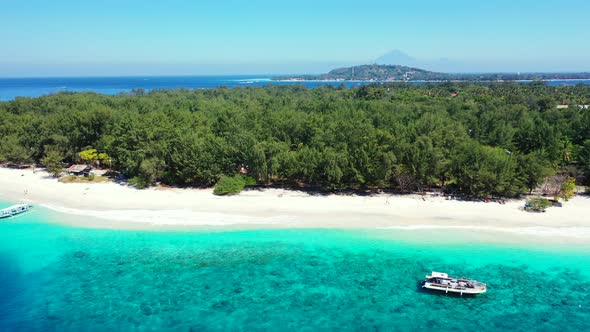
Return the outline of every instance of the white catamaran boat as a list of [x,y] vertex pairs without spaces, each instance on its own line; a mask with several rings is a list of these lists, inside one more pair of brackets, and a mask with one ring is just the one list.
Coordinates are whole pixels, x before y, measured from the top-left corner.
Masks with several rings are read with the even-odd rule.
[[427,289],[439,291],[447,293],[456,293],[462,295],[467,294],[472,295],[484,293],[487,291],[487,287],[485,283],[482,283],[475,280],[470,280],[462,278],[457,279],[450,277],[446,273],[436,272],[432,271],[431,275],[426,276],[426,280],[422,282],[422,287]]
[[0,219],[5,218],[11,217],[28,211],[32,208],[32,204],[17,204],[19,205],[14,205],[7,208],[1,209],[0,210]]

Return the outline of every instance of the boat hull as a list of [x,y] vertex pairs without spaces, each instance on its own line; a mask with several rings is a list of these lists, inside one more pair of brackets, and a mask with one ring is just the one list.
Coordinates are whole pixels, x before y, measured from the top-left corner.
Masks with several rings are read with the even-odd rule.
[[479,282],[475,280],[471,280],[463,278],[455,278],[451,277],[446,273],[432,271],[431,275],[427,275],[422,283],[422,288],[439,292],[443,292],[447,294],[470,295],[475,295],[485,293],[487,290],[487,284]]
[[448,286],[432,284],[432,283],[425,282],[422,284],[422,288],[434,291],[443,293],[447,293],[463,295],[475,295],[479,294],[486,293],[487,289],[485,288],[455,288]]

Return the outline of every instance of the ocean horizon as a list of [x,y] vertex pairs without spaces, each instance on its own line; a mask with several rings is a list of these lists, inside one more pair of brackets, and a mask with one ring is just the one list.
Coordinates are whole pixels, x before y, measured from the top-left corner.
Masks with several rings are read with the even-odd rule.
[[[335,86],[343,85],[350,87],[379,82],[357,81],[273,81],[272,77],[276,75],[221,75],[217,76],[121,76],[89,77],[41,77],[19,78],[0,78],[0,101],[9,101],[19,97],[36,97],[63,92],[91,92],[109,95],[116,95],[122,93],[128,93],[135,89],[143,89],[147,91],[158,89],[199,89],[223,87],[241,87],[273,85],[296,85],[300,84],[312,88],[328,85]],[[554,80],[545,82],[552,86],[583,84],[590,84],[590,80]],[[425,82],[412,82],[416,84],[422,84]]]
[[[468,231],[462,235],[446,229],[427,236],[420,231],[381,230],[301,229],[228,231],[220,230],[151,231],[96,229],[64,226],[56,223],[60,218],[76,218],[36,207],[31,213],[0,222],[0,277],[3,287],[0,297],[0,330],[52,331],[149,330],[225,331],[230,330],[419,330],[539,331],[544,330],[581,331],[590,329],[590,266],[587,259],[590,249],[588,245],[558,245],[481,243],[471,238]],[[476,279],[488,283],[488,293],[475,297],[448,296],[423,291],[417,283],[433,270]],[[0,202],[0,207],[8,206],[10,202]]]

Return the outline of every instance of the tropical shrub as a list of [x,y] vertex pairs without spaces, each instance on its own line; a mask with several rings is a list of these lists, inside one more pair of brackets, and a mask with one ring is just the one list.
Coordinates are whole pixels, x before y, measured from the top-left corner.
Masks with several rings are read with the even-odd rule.
[[215,184],[213,193],[216,195],[234,195],[240,193],[244,188],[246,184],[246,180],[241,175],[236,175],[232,177],[222,176],[219,181]]
[[45,156],[41,160],[41,164],[45,167],[47,171],[55,177],[59,176],[64,170],[63,156],[59,152],[55,151],[48,151]]
[[539,198],[533,198],[527,201],[526,205],[525,206],[525,210],[531,212],[545,212],[546,209],[552,205],[550,201],[548,199],[537,197]]
[[573,177],[569,177],[562,185],[560,190],[559,197],[567,201],[573,197],[575,192],[575,188],[576,184],[575,185],[575,180]]
[[143,189],[148,188],[150,184],[149,180],[141,176],[136,176],[129,179],[128,184],[138,189]]

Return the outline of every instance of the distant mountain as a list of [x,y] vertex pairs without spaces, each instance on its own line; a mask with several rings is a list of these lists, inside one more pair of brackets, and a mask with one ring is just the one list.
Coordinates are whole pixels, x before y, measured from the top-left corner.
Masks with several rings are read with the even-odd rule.
[[325,74],[317,75],[306,75],[283,77],[275,77],[274,80],[296,80],[329,81],[364,81],[387,82],[410,81],[505,81],[530,80],[553,80],[576,79],[590,79],[590,73],[513,73],[455,74],[436,72],[426,70],[407,66],[395,65],[384,65],[372,64],[349,67],[337,68]]
[[[471,71],[464,69],[471,67],[463,61],[458,61],[445,58],[432,58],[428,59],[424,58],[418,58],[411,56],[400,50],[393,50],[375,59],[374,63],[380,65],[398,65],[405,66],[439,72],[467,72]],[[477,71],[481,73],[481,70]]]
[[375,64],[382,65],[396,65],[412,67],[421,67],[419,60],[415,58],[410,56],[404,52],[399,50],[393,50],[381,56],[375,60]]
[[381,56],[370,62],[380,65],[398,65],[424,69],[437,72],[454,73],[486,73],[509,72],[561,72],[561,73],[590,70],[590,65],[578,59],[573,54],[570,59],[562,57],[560,60],[549,60],[545,58],[533,58],[529,59],[517,58],[512,58],[510,54],[504,55],[504,58],[492,58],[488,59],[474,58],[457,58],[440,56],[424,57],[409,55],[403,51],[399,50],[393,50]]

